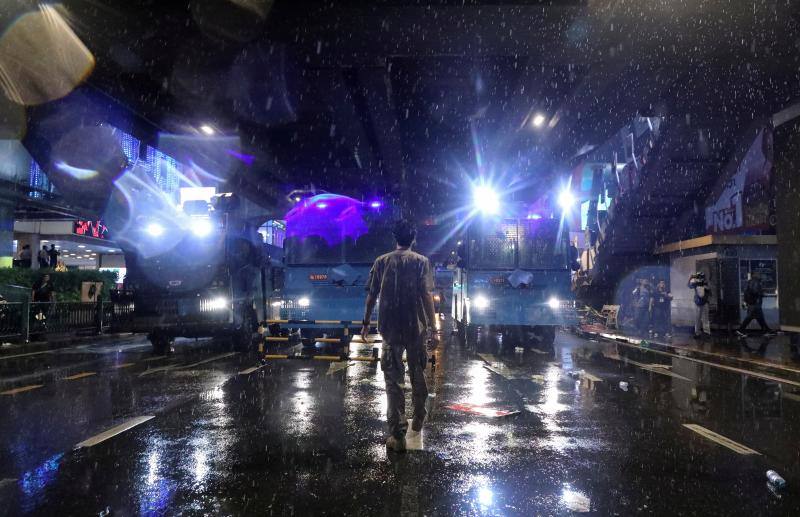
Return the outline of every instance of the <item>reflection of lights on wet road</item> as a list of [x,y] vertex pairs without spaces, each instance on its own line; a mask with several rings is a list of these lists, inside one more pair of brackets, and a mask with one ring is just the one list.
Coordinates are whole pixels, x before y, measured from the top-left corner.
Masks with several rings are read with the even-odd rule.
[[157,451],[154,451],[149,454],[148,459],[148,471],[146,481],[148,485],[153,485],[158,478],[159,455]]
[[480,487],[478,490],[478,501],[481,506],[491,506],[493,502],[494,495],[491,489],[487,487]]
[[468,378],[468,385],[467,383],[468,392],[467,397],[459,401],[479,405],[485,405],[494,402],[492,398],[488,396],[488,389],[490,376],[490,372],[484,368],[482,361],[472,361],[471,365],[466,373]]
[[590,499],[583,493],[572,489],[569,484],[565,484],[560,497],[560,502],[568,509],[574,512],[582,513],[590,511]]
[[22,506],[27,510],[32,510],[40,500],[43,491],[50,483],[56,479],[61,461],[64,455],[62,452],[49,458],[34,469],[25,472],[19,482],[19,485],[26,499]]
[[500,426],[483,422],[471,422],[463,426],[462,432],[471,436],[461,441],[463,449],[460,451],[469,462],[475,464],[484,464],[492,462],[498,459],[496,454],[493,450],[489,443],[494,436],[504,432]]
[[481,474],[472,476],[464,482],[464,493],[472,503],[474,513],[475,509],[479,515],[488,512],[488,514],[494,515],[496,510],[496,496],[498,495],[492,486],[490,478]]
[[203,447],[200,447],[194,451],[194,478],[197,483],[202,483],[209,472],[208,461],[208,456]]
[[558,383],[560,375],[560,368],[554,365],[549,367],[544,376],[544,388],[541,395],[541,403],[536,405],[529,405],[525,408],[538,415],[541,419],[543,425],[548,434],[544,440],[544,445],[559,451],[565,449],[569,443],[569,439],[565,436],[563,428],[559,425],[558,418],[558,414],[568,409],[568,406],[559,402],[560,390],[559,392]]
[[292,414],[288,417],[288,429],[289,433],[306,434],[311,428],[312,424],[311,419],[315,406],[315,399],[308,391],[311,385],[312,368],[296,371],[293,384],[296,391],[291,399]]

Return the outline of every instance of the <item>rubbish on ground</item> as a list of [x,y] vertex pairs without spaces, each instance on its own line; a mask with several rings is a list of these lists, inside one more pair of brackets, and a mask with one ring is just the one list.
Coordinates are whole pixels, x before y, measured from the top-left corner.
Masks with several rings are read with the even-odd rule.
[[778,489],[783,489],[786,485],[786,481],[774,470],[767,470],[766,474],[768,481],[771,485]]
[[639,344],[640,346],[644,348],[648,348],[650,344],[649,343],[647,340],[641,340]]
[[327,371],[327,375],[331,375],[334,373],[345,369],[355,363],[352,362],[341,361],[336,362],[331,362]]
[[540,384],[544,384],[545,380],[545,375],[535,374],[531,376],[531,380],[536,383]]
[[518,354],[522,354],[524,352],[524,348],[522,347],[515,347],[514,351]]
[[619,385],[620,389],[627,392],[629,388],[629,383],[625,381],[620,381]]
[[588,373],[584,371],[581,371],[581,378],[586,379],[591,382],[602,382],[603,379],[592,374]]
[[504,417],[520,413],[520,411],[506,408],[496,408],[467,403],[463,403],[459,404],[453,404],[446,406],[448,409],[491,418],[497,418]]

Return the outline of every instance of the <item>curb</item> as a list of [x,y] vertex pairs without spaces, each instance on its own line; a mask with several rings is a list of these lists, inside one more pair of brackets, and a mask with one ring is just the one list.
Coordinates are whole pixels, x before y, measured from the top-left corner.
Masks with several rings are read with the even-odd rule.
[[23,344],[14,344],[10,346],[3,346],[0,350],[0,357],[7,355],[14,355],[24,353],[51,350],[87,343],[95,342],[100,343],[109,340],[132,339],[144,336],[144,334],[127,333],[113,333],[85,336],[67,336],[44,341],[34,341]]

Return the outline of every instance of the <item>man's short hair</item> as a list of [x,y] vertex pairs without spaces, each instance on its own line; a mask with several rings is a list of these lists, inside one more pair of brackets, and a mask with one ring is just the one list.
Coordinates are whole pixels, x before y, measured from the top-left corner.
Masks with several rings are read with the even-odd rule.
[[414,224],[410,221],[406,219],[401,219],[395,223],[392,231],[395,239],[398,245],[404,247],[411,246],[416,237],[416,229]]

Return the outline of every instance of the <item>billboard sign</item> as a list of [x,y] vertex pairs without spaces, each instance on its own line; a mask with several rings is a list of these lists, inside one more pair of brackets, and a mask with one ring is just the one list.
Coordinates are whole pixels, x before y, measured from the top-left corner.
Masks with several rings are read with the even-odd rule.
[[762,129],[753,141],[747,151],[731,174],[718,184],[706,208],[705,220],[707,233],[714,234],[769,228],[770,180],[772,165],[772,133],[767,129]]

